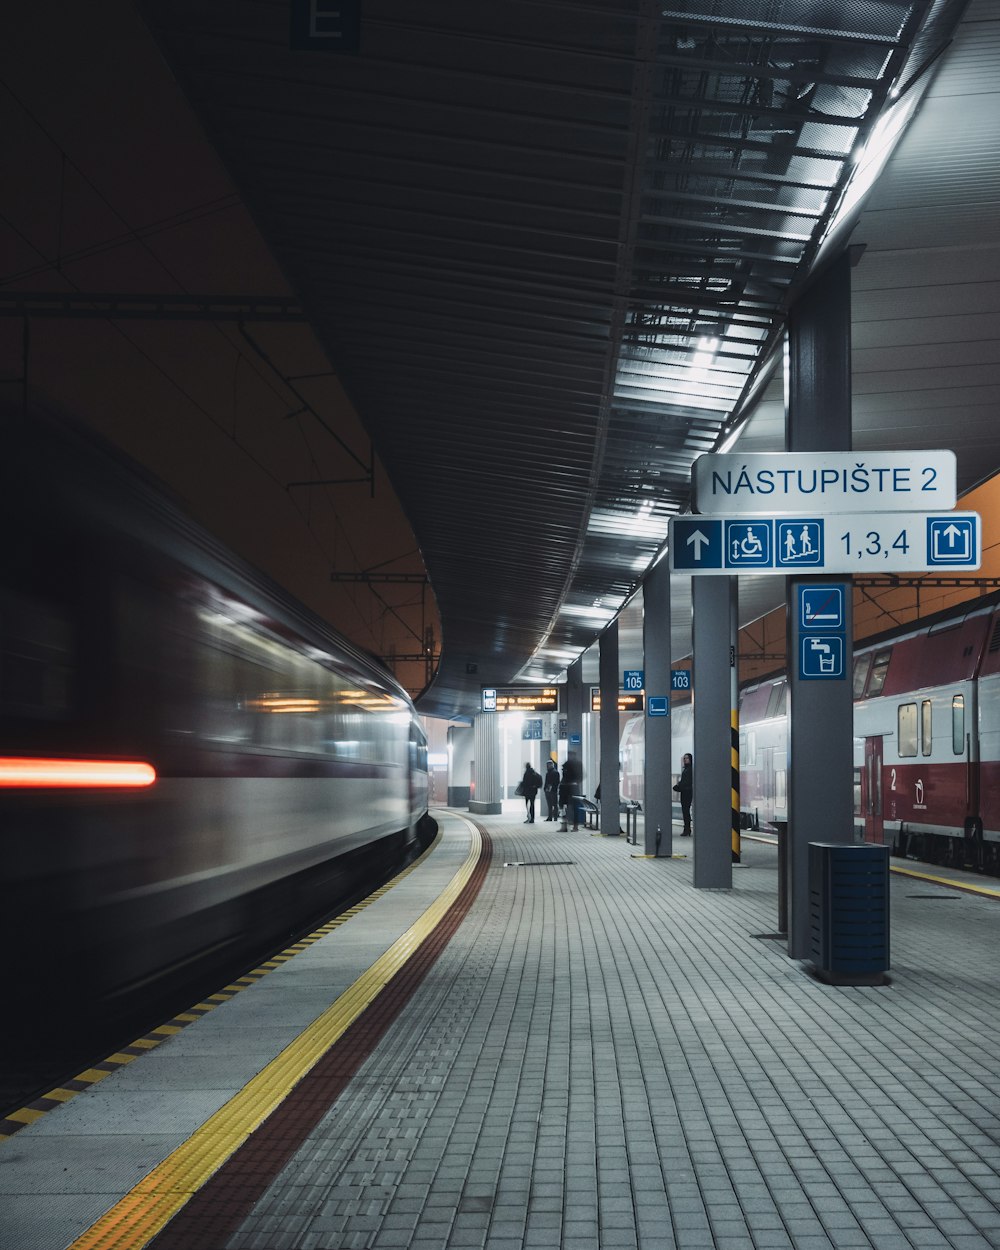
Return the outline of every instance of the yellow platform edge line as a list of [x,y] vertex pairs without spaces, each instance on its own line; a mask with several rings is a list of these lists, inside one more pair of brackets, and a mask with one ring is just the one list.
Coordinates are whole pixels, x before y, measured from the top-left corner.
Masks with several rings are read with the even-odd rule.
[[963,881],[906,868],[890,865],[890,871],[897,874],[931,882],[962,891],[994,898],[1000,898],[1000,889],[995,889],[972,882],[967,883]]
[[394,976],[446,914],[468,882],[483,852],[482,837],[473,825],[469,855],[444,890],[408,930],[319,1017],[254,1078],[73,1243],[67,1250],[142,1250],[268,1116]]

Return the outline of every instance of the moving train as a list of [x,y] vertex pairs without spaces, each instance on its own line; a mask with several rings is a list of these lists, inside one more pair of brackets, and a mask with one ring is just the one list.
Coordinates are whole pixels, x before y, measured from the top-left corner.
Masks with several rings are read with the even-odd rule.
[[[855,644],[853,670],[854,722],[854,805],[856,833],[865,841],[892,846],[894,855],[1000,873],[1000,592],[993,592]],[[784,673],[750,683],[741,690],[739,711],[740,793],[744,827],[772,826],[787,819],[788,687]],[[680,753],[692,748],[691,704],[674,708],[672,731],[673,772],[679,772]],[[631,772],[633,789],[639,755],[636,730],[631,729],[623,756],[626,778]]]
[[6,1000],[22,1024],[46,1021],[51,1000],[84,1013],[121,1002],[210,958],[219,960],[262,949],[371,886],[429,836],[426,737],[409,697],[384,668],[189,521],[140,470],[89,434],[47,417],[4,413],[0,489],[5,554],[0,582],[0,805],[3,950],[7,953]]

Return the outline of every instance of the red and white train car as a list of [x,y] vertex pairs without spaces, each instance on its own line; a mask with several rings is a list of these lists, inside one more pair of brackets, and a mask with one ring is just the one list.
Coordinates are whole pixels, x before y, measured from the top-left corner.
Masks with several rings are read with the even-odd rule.
[[[857,832],[865,841],[892,845],[895,853],[937,862],[1000,871],[1000,591],[965,603],[856,645],[854,655],[854,806]],[[740,695],[740,786],[744,827],[763,827],[787,820],[788,688],[784,672],[746,685]],[[641,797],[641,718],[637,718],[623,750],[625,797]],[[680,705],[672,710],[672,772],[679,773],[681,752],[692,750],[691,705]]]
[[878,843],[893,843],[898,854],[914,854],[934,862],[995,866],[1000,848],[1000,599],[994,594],[938,614],[910,628],[874,639],[854,651],[856,817],[864,839]]

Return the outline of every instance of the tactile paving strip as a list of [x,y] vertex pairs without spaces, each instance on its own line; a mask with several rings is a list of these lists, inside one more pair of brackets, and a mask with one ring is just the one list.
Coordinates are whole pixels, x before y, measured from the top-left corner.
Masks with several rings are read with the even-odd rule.
[[70,1250],[139,1250],[155,1239],[156,1250],[215,1250],[246,1215],[249,1208],[337,1096],[420,983],[464,917],[480,888],[491,858],[491,841],[480,825],[467,863],[435,903],[338,1001],[201,1128],[73,1244]]
[[307,936],[297,941],[257,967],[160,1026],[29,1103],[0,1119],[0,1142],[11,1137],[23,1128],[156,1047],[302,952],[345,923],[380,898],[417,867],[440,842],[439,832],[419,857],[384,885]]

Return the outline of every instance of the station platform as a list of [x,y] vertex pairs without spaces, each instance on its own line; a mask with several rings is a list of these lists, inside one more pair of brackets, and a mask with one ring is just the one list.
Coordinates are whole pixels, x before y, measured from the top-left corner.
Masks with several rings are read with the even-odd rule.
[[[0,1246],[11,1249],[302,1250],[412,1246],[424,1250],[599,1250],[612,1247],[828,1250],[843,1247],[989,1249],[1000,1238],[1000,882],[893,875],[890,983],[873,987],[830,986],[814,978],[776,935],[776,849],[749,837],[731,891],[695,891],[690,858],[646,859],[625,840],[525,823],[519,800],[501,816],[475,820],[456,810],[437,810],[440,837],[420,861],[361,906],[27,1111],[0,1147]],[[697,854],[695,839],[674,839],[674,851]]]

